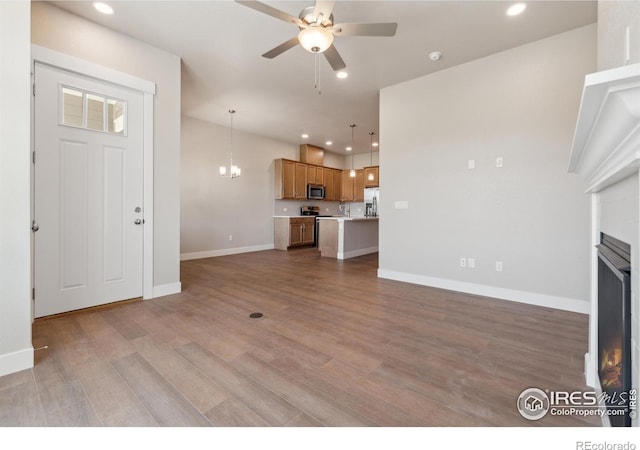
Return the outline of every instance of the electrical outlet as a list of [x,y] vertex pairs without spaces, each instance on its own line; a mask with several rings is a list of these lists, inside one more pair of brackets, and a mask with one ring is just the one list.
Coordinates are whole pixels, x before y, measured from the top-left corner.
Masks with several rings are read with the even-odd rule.
[[496,160],[496,167],[499,168],[503,167],[503,158],[501,157],[497,157]]
[[232,241],[233,239],[233,235],[229,235],[229,241]]
[[502,272],[503,270],[503,262],[499,261],[497,261],[495,265],[495,267],[497,272]]
[[287,212],[289,210],[287,208],[283,208],[283,212]]
[[468,258],[467,261],[467,267],[470,269],[475,269],[475,258]]
[[463,268],[467,266],[467,262],[466,258],[462,257],[459,262],[460,266],[461,267]]
[[471,159],[469,160],[468,161],[468,169],[470,170],[475,169],[475,160]]

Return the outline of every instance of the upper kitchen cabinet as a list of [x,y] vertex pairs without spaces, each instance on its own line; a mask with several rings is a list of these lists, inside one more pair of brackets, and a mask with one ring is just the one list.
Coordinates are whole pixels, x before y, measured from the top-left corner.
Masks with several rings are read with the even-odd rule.
[[275,199],[306,199],[307,179],[307,165],[305,164],[283,159],[277,159],[275,162]]
[[324,181],[325,173],[328,170],[323,167],[308,165],[307,168],[307,184],[325,185]]
[[356,169],[356,175],[354,183],[354,197],[353,201],[358,202],[364,202],[365,175],[364,169]]
[[379,187],[379,166],[373,166],[369,167],[364,167],[364,185],[366,188],[375,187]]
[[357,169],[355,177],[351,177],[349,169],[342,171],[341,188],[341,192],[340,201],[355,202],[364,201],[364,169]]
[[342,171],[338,169],[328,168],[324,167],[324,172],[325,200],[330,201],[341,201],[341,195]]
[[309,144],[300,144],[300,162],[312,165],[320,166],[324,166],[324,148],[314,146]]

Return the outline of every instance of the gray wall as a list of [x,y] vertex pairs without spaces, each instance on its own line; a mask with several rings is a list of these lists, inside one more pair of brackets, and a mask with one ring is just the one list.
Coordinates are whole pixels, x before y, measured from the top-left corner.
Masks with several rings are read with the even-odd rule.
[[[274,184],[274,160],[278,158],[298,159],[300,146],[285,143],[256,135],[234,131],[234,161],[242,170],[242,176],[234,180],[218,176],[219,165],[229,165],[229,154],[230,128],[184,116],[182,120],[181,213],[181,252],[183,256],[194,253],[209,252],[213,255],[248,250],[254,247],[273,246]],[[234,123],[242,122],[242,112],[237,111]],[[229,235],[233,235],[233,240],[229,242]]]
[[180,144],[180,59],[176,56],[100,26],[42,2],[34,2],[32,8],[32,43],[136,76],[157,83],[157,92],[154,103],[154,286],[172,285],[179,282],[180,197],[179,188]]
[[[597,66],[600,71],[640,62],[640,1],[609,1],[598,1],[598,41]],[[626,30],[629,26],[629,53],[630,59],[626,62]]]
[[30,2],[0,2],[0,61],[7,62],[0,71],[0,304],[0,376],[33,366],[33,353],[31,337],[30,254],[30,62]]
[[[589,201],[578,178],[567,173],[569,153],[585,74],[595,71],[596,25],[591,25],[381,90],[381,185],[384,189],[380,206],[380,275],[410,281],[549,306],[587,312],[589,293]],[[474,257],[477,267],[473,269],[459,267],[459,257]],[[409,209],[394,209],[395,201],[409,201]],[[496,157],[503,157],[504,167],[496,168]],[[503,272],[495,271],[496,261],[503,261]],[[476,169],[468,170],[469,159],[475,160]]]

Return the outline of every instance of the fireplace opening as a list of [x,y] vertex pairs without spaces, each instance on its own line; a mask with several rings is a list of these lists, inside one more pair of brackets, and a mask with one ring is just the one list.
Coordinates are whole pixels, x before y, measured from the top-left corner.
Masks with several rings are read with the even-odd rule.
[[608,409],[617,411],[609,415],[611,426],[632,426],[629,412],[628,396],[631,389],[631,316],[630,312],[631,298],[631,284],[630,245],[601,232],[601,242],[598,246],[598,353],[600,383]]

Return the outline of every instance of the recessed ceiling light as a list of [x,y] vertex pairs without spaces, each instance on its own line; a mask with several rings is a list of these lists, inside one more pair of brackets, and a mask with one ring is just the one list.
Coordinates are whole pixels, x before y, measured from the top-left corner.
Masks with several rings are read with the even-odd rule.
[[110,15],[112,15],[114,12],[113,8],[107,4],[102,2],[94,2],[93,5],[96,10],[103,14]]
[[351,151],[352,149],[353,148],[349,146],[344,149],[347,151]]
[[301,137],[304,139],[308,139],[309,137],[309,135],[305,133],[306,134],[302,134]]
[[509,7],[506,13],[509,16],[516,16],[522,13],[526,8],[526,4],[524,3],[517,3]]
[[327,141],[324,143],[328,146],[331,146],[332,145],[332,141]]
[[344,71],[340,71],[336,73],[337,78],[342,79],[344,79],[348,77],[348,73]]
[[379,144],[376,142],[375,142],[371,145],[374,147],[378,147]]
[[442,56],[442,53],[438,51],[433,51],[435,52],[431,52],[429,55],[430,60],[435,62],[436,61],[440,60]]

